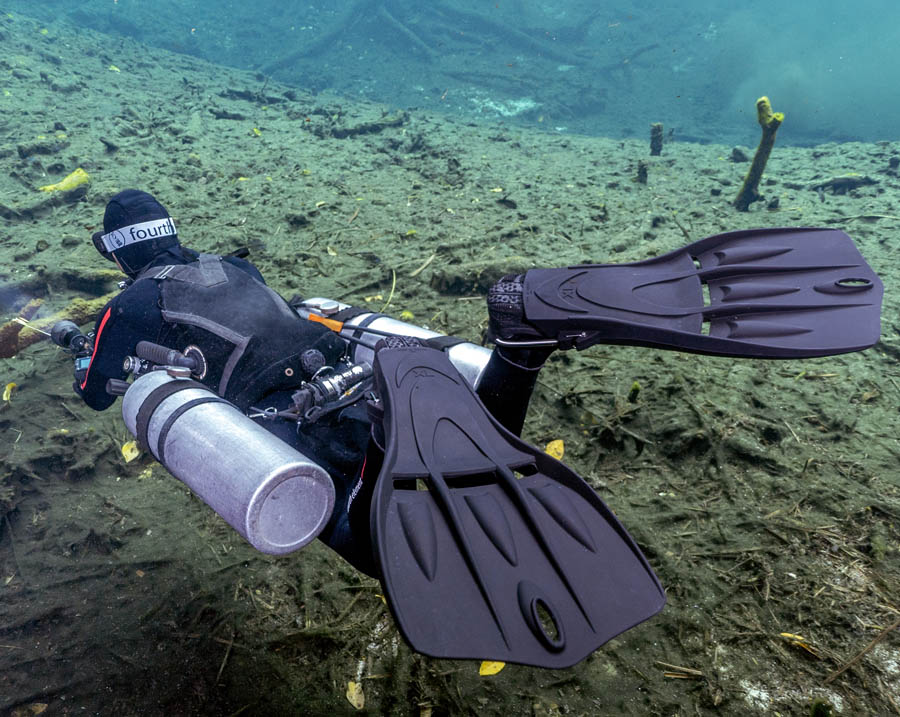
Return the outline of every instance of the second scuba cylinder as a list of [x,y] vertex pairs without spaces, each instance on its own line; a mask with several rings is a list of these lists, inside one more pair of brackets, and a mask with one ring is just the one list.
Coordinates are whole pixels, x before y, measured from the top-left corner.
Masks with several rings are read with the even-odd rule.
[[285,554],[303,547],[318,535],[330,519],[335,501],[335,490],[330,477],[322,467],[268,432],[200,383],[168,375],[166,371],[157,369],[136,379],[123,397],[123,417],[129,430],[169,472],[184,483],[259,551],[271,554]]
[[[399,320],[387,315],[373,312],[362,312],[343,322],[340,335],[346,339],[352,339],[352,357],[354,363],[374,364],[374,349],[380,339],[386,334],[427,339],[441,337],[441,334],[425,328]],[[477,388],[492,353],[490,349],[467,342],[461,342],[454,345],[447,350],[448,357],[460,373],[473,388]],[[316,297],[304,300],[298,305],[293,306],[300,316],[307,318],[312,314],[327,318],[348,309],[349,305],[329,299]]]

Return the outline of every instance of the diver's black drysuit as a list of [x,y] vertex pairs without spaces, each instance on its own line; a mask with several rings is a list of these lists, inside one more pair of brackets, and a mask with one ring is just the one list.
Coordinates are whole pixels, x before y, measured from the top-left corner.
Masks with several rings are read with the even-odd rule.
[[[208,363],[201,382],[245,412],[261,407],[282,410],[292,407],[292,393],[322,365],[333,366],[346,351],[346,343],[324,325],[302,320],[283,298],[266,286],[263,277],[253,264],[233,256],[202,255],[179,245],[161,252],[135,276],[133,282],[102,309],[95,326],[94,352],[86,373],[76,375],[75,389],[89,407],[104,411],[116,398],[105,391],[108,379],[125,379],[124,358],[134,355],[138,341],[148,341],[181,351],[191,344],[199,347]],[[374,573],[368,530],[368,504],[381,462],[380,449],[370,440],[371,426],[364,401],[358,401],[308,425],[259,416],[253,420],[325,468],[336,485],[335,511],[319,538],[362,571]],[[538,368],[523,368],[494,352],[484,373],[479,392],[488,409],[511,431],[520,432]]]

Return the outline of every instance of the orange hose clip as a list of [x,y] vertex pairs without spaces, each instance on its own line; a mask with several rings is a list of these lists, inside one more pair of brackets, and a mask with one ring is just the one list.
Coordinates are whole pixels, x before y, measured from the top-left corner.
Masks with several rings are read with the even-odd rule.
[[323,324],[325,326],[336,333],[340,333],[344,325],[342,322],[315,314],[309,314],[307,318],[311,321]]

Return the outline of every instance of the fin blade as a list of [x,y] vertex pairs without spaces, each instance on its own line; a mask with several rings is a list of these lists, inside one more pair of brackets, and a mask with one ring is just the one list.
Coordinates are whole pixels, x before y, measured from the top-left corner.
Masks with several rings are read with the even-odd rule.
[[794,337],[810,333],[811,329],[800,325],[794,325],[772,321],[744,319],[725,321],[728,327],[727,338],[732,339],[752,340],[761,339],[770,339],[778,337]]
[[518,558],[512,530],[501,506],[495,498],[489,493],[478,493],[480,494],[464,496],[466,503],[479,524],[494,545],[511,566],[517,566]]
[[548,483],[547,484],[530,488],[530,491],[547,511],[566,532],[588,550],[595,553],[597,549],[591,537],[589,530],[572,503],[556,484]]
[[[548,338],[554,338],[565,348],[586,348],[597,343],[637,345],[716,355],[769,358],[792,358],[830,355],[865,349],[879,340],[883,284],[846,233],[834,229],[786,228],[732,232],[708,237],[656,258],[634,263],[531,270],[525,275],[525,319]],[[780,329],[748,325],[734,332],[725,323],[737,316],[785,325]],[[704,302],[703,285],[708,288],[709,304]]]
[[[575,473],[495,424],[466,383],[450,376],[448,357],[433,349],[394,349],[378,352],[374,375],[385,409],[386,454],[372,502],[373,544],[389,604],[400,631],[415,650],[437,657],[487,659],[558,668],[575,664],[616,635],[660,611],[666,598],[645,558],[612,513]],[[409,499],[425,504],[434,520],[435,561],[415,557],[413,549],[427,555],[428,540],[405,536],[400,505]],[[395,489],[395,467],[410,467],[419,461],[429,491],[404,491]],[[538,500],[548,484],[557,484],[563,498]],[[518,479],[512,470],[528,462],[538,470]],[[535,615],[549,614],[555,629],[549,632]],[[544,505],[548,504],[559,514],[573,512],[561,521]],[[494,471],[482,472],[483,460],[494,465]],[[398,385],[384,376],[406,376]],[[405,530],[419,530],[407,517]],[[460,467],[479,469],[469,476]],[[439,430],[443,442],[432,440]]]
[[752,262],[775,257],[785,254],[792,250],[789,246],[768,245],[763,243],[758,243],[752,247],[744,245],[714,250],[713,253],[717,260],[718,265],[725,266],[740,264],[747,264]]
[[411,553],[426,579],[430,582],[434,580],[437,562],[437,537],[431,507],[425,502],[399,502],[397,507],[403,535],[405,537]]
[[781,284],[773,284],[762,282],[743,282],[745,283],[724,284],[720,286],[723,303],[735,301],[750,301],[756,299],[788,295],[800,291],[800,287],[794,286],[785,286]]

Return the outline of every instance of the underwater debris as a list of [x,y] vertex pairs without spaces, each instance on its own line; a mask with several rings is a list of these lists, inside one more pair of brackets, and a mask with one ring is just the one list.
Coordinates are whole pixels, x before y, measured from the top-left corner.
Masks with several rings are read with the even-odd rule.
[[415,48],[426,60],[432,61],[439,55],[411,29],[392,15],[383,4],[379,4],[378,13],[388,27],[392,28],[400,35],[408,41],[411,47]]
[[522,97],[515,99],[497,100],[481,92],[475,92],[476,96],[469,98],[469,102],[474,106],[477,112],[485,114],[495,114],[500,117],[519,117],[531,115],[539,110],[542,105],[530,97]]
[[663,144],[664,127],[662,123],[651,123],[650,140],[650,156],[657,156],[661,155]]
[[824,201],[824,194],[826,190],[830,189],[833,195],[845,195],[849,191],[864,186],[878,184],[877,180],[870,177],[854,173],[835,177],[825,181],[810,185],[810,189],[818,192],[821,201]]
[[98,140],[103,144],[105,148],[107,153],[112,153],[116,152],[119,148],[117,144],[110,140],[106,138],[102,137],[98,137]]
[[20,158],[25,160],[38,155],[50,156],[58,153],[69,147],[70,142],[63,132],[51,138],[42,136],[38,137],[36,141],[28,144],[21,144],[17,145],[16,150]]
[[384,114],[378,120],[361,122],[355,125],[345,125],[341,126],[337,125],[338,116],[332,116],[330,124],[312,126],[311,131],[320,138],[332,137],[338,139],[350,138],[361,135],[375,134],[389,128],[399,127],[407,123],[409,119],[407,112],[400,110],[392,115]]
[[729,157],[729,160],[734,163],[741,163],[745,162],[750,161],[749,155],[745,152],[743,147],[734,146]]
[[247,119],[247,116],[241,113],[215,108],[210,108],[209,111],[214,117],[216,119],[222,120],[222,119],[226,120],[243,121]]
[[565,445],[563,439],[556,439],[549,442],[545,447],[545,453],[546,453],[557,460],[562,460],[565,450]]
[[747,174],[741,189],[733,204],[737,210],[747,212],[751,204],[762,199],[758,191],[758,187],[774,143],[777,130],[784,119],[784,113],[773,113],[768,97],[764,96],[756,101],[758,121],[762,129],[762,136],[751,166]]
[[812,646],[808,640],[800,635],[786,632],[781,632],[780,635],[788,644],[806,651],[810,655],[818,659],[822,659],[822,655],[816,648]]
[[635,181],[640,184],[647,184],[648,180],[649,162],[645,160],[639,160],[637,166]]
[[[44,339],[51,326],[60,319],[69,319],[80,325],[91,322],[106,303],[120,292],[116,291],[94,299],[75,298],[63,309],[47,317],[34,321],[28,321],[36,312],[42,301],[41,299],[35,299],[28,303],[17,318],[0,325],[0,358],[11,358],[28,346]],[[22,323],[19,319],[24,319],[26,323]]]
[[130,463],[141,455],[141,451],[136,441],[132,440],[125,443],[121,446],[121,453],[126,463]]
[[349,703],[357,710],[363,710],[365,706],[365,695],[361,683],[354,681],[348,681],[345,696]]
[[19,334],[25,327],[27,323],[37,312],[43,303],[43,299],[37,298],[28,302],[22,309],[17,318],[0,325],[0,358],[9,358],[15,355],[18,350]]
[[479,676],[489,676],[497,674],[504,668],[506,663],[501,661],[487,661],[482,661],[482,662],[479,668]]

